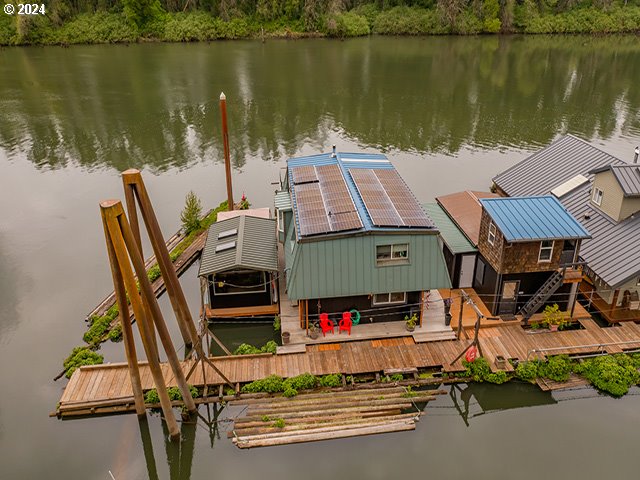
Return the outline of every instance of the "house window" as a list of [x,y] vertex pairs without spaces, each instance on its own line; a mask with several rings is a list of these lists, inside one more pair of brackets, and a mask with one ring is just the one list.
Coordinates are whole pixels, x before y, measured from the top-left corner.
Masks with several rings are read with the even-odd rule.
[[373,298],[373,305],[405,304],[406,302],[406,292],[393,292],[389,293],[374,294]]
[[481,286],[484,284],[485,270],[485,265],[484,261],[479,258],[478,258],[475,275],[476,284]]
[[408,252],[408,244],[379,245],[376,248],[376,265],[383,265],[404,264],[409,263]]
[[216,274],[213,282],[215,295],[251,294],[261,292],[266,292],[266,283],[264,272],[260,271],[235,271]]
[[599,206],[601,205],[603,197],[603,191],[598,188],[594,187],[592,199],[595,204]]
[[539,257],[538,262],[550,262],[552,257],[554,241],[550,240],[542,240],[540,247]]
[[283,211],[278,209],[277,214],[278,231],[280,232],[284,232],[284,215]]
[[490,245],[494,245],[494,244],[496,237],[497,230],[495,224],[492,222],[490,222],[488,236],[488,242]]
[[637,279],[636,286],[640,286],[640,277]]

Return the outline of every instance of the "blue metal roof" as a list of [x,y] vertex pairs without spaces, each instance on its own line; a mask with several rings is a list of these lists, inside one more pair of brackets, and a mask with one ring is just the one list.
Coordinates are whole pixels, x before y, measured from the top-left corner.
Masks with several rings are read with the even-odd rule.
[[500,230],[508,242],[515,242],[545,240],[590,238],[590,234],[564,207],[556,197],[550,195],[546,196],[516,197],[479,199],[482,205]]
[[[337,164],[340,168],[350,194],[364,228],[354,231],[357,232],[374,230],[377,231],[405,231],[426,230],[432,232],[438,232],[438,228],[416,227],[395,228],[391,227],[377,227],[373,223],[366,207],[348,170],[357,168],[368,169],[396,169],[384,154],[335,152],[335,154],[329,153],[287,159],[289,180],[290,187],[294,185],[291,168],[301,166],[317,166]],[[294,188],[290,188],[294,211],[298,208]],[[296,230],[301,231],[297,213],[295,216]]]

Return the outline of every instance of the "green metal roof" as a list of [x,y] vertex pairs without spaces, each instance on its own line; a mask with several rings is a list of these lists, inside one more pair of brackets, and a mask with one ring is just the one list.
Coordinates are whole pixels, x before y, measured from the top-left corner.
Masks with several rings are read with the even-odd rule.
[[477,249],[470,243],[466,237],[452,221],[442,208],[436,203],[428,203],[422,205],[426,212],[433,220],[439,230],[442,237],[449,250],[454,254],[473,252],[477,252]]
[[278,271],[277,251],[276,224],[275,220],[242,215],[236,217],[214,223],[209,229],[205,246],[202,255],[199,276],[203,276],[238,268],[245,268],[263,271]]
[[275,195],[274,201],[274,205],[276,209],[281,210],[291,210],[292,206],[291,199],[289,191],[278,191]]

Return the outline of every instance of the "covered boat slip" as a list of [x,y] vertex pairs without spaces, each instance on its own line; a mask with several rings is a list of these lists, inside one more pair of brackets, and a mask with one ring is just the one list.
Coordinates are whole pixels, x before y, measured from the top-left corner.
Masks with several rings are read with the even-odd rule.
[[279,312],[277,280],[278,264],[277,253],[276,220],[248,215],[241,215],[216,222],[210,227],[200,266],[199,275],[203,284],[205,316],[211,320],[225,320],[251,317],[257,319],[272,320]]

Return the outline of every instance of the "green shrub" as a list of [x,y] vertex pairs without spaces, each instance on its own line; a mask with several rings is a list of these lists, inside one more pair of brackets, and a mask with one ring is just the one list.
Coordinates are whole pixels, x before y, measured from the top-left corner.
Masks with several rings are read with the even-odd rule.
[[515,375],[518,379],[529,382],[533,383],[538,376],[538,361],[530,361],[528,362],[520,362],[515,370]]
[[369,36],[370,30],[369,24],[366,18],[353,12],[338,13],[327,21],[327,34],[330,36],[343,38],[346,37]]
[[261,393],[259,392],[275,393],[284,391],[283,378],[276,375],[271,375],[263,379],[257,380],[248,384],[244,385],[241,390],[244,393]]
[[91,344],[99,343],[111,327],[112,320],[107,314],[93,321],[92,325],[90,327],[83,336],[83,339],[86,343]]
[[317,388],[319,381],[317,377],[309,373],[304,373],[297,376],[288,378],[284,382],[284,389],[292,388],[299,391],[301,390]]
[[119,324],[112,328],[108,335],[109,340],[116,343],[122,341],[123,337],[122,326]]
[[290,398],[295,396],[299,393],[298,392],[295,388],[290,387],[286,387],[282,395],[288,398]]
[[631,386],[640,382],[640,377],[636,365],[637,360],[626,355],[617,355],[615,356],[604,356],[586,360],[580,364],[574,366],[574,370],[589,380],[594,387],[615,397],[620,397],[626,394]]
[[64,360],[63,365],[66,378],[70,378],[77,368],[88,365],[102,364],[104,360],[103,356],[91,350],[87,347],[80,346],[74,348],[69,356]]
[[373,32],[378,34],[397,35],[410,35],[443,34],[448,33],[449,29],[442,23],[436,11],[413,7],[399,6],[379,13],[376,17],[373,24]]
[[138,33],[137,29],[129,24],[123,14],[119,13],[96,12],[79,14],[56,29],[51,29],[46,32],[46,36],[38,43],[63,44],[87,44],[110,43],[133,42],[138,38]]
[[254,354],[267,353],[276,354],[278,344],[274,341],[268,341],[264,346],[260,348],[244,343],[239,346],[234,350],[233,355],[245,355]]
[[155,264],[157,265],[152,266],[147,272],[147,276],[150,282],[154,282],[156,280],[161,277],[161,271],[159,265]]
[[285,421],[281,418],[276,418],[273,424],[273,427],[278,428],[284,428],[286,425]]
[[119,308],[117,303],[113,305],[107,310],[106,315],[107,316],[113,320],[114,319],[119,315]]
[[276,354],[278,344],[275,341],[271,340],[266,343],[260,350],[261,353],[267,353]]
[[482,382],[486,380],[487,376],[491,374],[491,370],[489,365],[486,359],[482,357],[478,357],[474,362],[468,362],[465,360],[461,361],[466,370],[462,376],[471,378],[477,382]]
[[139,28],[150,22],[162,17],[164,10],[163,10],[159,0],[122,0],[123,11],[128,21],[133,25]]
[[201,220],[202,210],[201,201],[193,191],[189,191],[185,198],[185,206],[181,213],[180,218],[184,232],[188,234],[201,228]]
[[482,7],[483,27],[484,32],[491,33],[499,33],[501,26],[501,22],[499,18],[500,6],[498,0],[484,0]]
[[320,385],[324,387],[338,387],[342,385],[342,374],[328,374],[320,377]]
[[274,331],[280,331],[281,329],[281,320],[279,316],[275,314],[273,324]]
[[144,399],[145,403],[150,404],[156,404],[160,402],[159,396],[157,390],[154,388],[146,392]]
[[563,382],[568,380],[572,370],[571,359],[566,355],[551,356],[546,363],[540,365],[539,370],[539,374],[544,377],[559,382]]
[[397,373],[389,376],[391,382],[398,382],[403,380],[404,378],[403,374]]
[[502,384],[509,380],[509,378],[506,372],[504,371],[496,371],[498,372],[488,374],[485,378],[486,381],[490,383],[498,384]]

